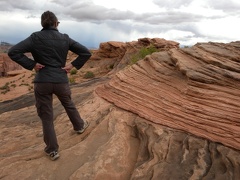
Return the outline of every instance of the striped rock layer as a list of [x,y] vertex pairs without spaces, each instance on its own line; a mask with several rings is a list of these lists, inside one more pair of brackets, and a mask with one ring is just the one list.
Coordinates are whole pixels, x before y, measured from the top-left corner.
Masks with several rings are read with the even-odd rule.
[[165,51],[153,53],[137,63],[120,71],[107,83],[97,88],[96,93],[103,98],[119,107],[134,113],[154,123],[185,131],[194,135],[208,139],[212,141],[221,143],[227,146],[240,150],[240,81],[240,42],[233,42],[228,44],[218,43],[199,43],[190,48],[176,48]]

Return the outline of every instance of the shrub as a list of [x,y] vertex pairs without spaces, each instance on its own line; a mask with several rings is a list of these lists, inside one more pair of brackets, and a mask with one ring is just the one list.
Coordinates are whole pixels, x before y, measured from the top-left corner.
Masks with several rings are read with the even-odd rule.
[[71,75],[73,75],[77,73],[77,69],[75,68],[73,68],[70,72]]
[[10,91],[9,83],[6,83],[4,86],[0,87],[0,90],[5,90],[1,92],[1,94],[5,94]]
[[11,84],[11,87],[15,88],[16,86],[16,84]]
[[74,84],[75,83],[75,79],[72,77],[70,77],[69,80],[70,84]]
[[9,83],[6,83],[4,86],[0,87],[0,90],[10,90]]
[[18,86],[30,86],[30,85],[26,83],[22,83]]
[[134,64],[139,60],[144,58],[148,55],[158,51],[158,49],[152,45],[148,47],[144,47],[140,49],[138,53],[134,54],[131,59],[131,64]]
[[90,71],[87,71],[84,76],[84,78],[88,79],[91,78],[95,77],[94,73]]

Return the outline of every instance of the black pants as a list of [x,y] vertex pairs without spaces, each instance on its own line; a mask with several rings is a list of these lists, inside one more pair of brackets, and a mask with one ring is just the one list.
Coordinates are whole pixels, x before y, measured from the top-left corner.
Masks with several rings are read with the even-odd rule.
[[42,121],[43,134],[43,138],[46,145],[45,152],[49,153],[53,151],[58,151],[59,146],[58,144],[53,121],[53,107],[52,103],[53,101],[53,94],[55,94],[58,98],[65,109],[68,116],[73,126],[74,131],[75,130],[80,130],[83,126],[84,123],[79,114],[79,113],[71,99],[71,91],[68,83],[62,83],[58,84],[54,83],[35,83],[34,85],[34,89],[36,102],[36,106],[38,115]]

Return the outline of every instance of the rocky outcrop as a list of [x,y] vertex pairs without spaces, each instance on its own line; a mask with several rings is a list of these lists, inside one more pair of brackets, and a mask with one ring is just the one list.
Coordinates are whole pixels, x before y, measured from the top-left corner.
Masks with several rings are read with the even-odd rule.
[[[218,143],[215,143],[206,139],[200,138],[185,132],[159,125],[141,117],[129,111],[119,108],[97,96],[93,91],[97,86],[108,81],[107,79],[97,79],[78,85],[72,86],[73,98],[75,103],[80,112],[82,117],[90,122],[90,126],[84,134],[80,135],[75,134],[73,130],[70,122],[64,110],[58,100],[54,98],[54,109],[55,127],[59,142],[60,148],[60,159],[54,162],[50,161],[47,156],[43,153],[44,145],[42,138],[41,123],[37,116],[34,105],[34,98],[32,93],[23,98],[14,100],[5,104],[7,112],[0,114],[0,126],[1,130],[0,135],[1,140],[0,159],[0,178],[4,180],[13,179],[47,179],[114,179],[118,180],[139,179],[193,179],[191,180],[200,179],[215,180],[224,179],[239,179],[240,175],[239,171],[240,155],[239,151],[227,147]],[[27,98],[26,106],[24,108],[22,101]],[[10,105],[14,105],[17,110],[13,110]]]
[[[0,103],[0,140],[0,179],[79,179],[83,180],[96,179],[112,179],[116,180],[141,179],[147,180],[154,179],[187,179],[194,180],[198,179],[213,180],[240,179],[240,166],[238,106],[238,62],[240,41],[227,44],[217,43],[200,43],[190,48],[171,48],[152,54],[130,66],[126,66],[121,70],[118,65],[127,59],[119,60],[115,67],[108,76],[93,79],[83,83],[71,86],[72,90],[72,97],[83,119],[88,120],[90,124],[89,128],[81,135],[75,134],[69,119],[59,101],[54,97],[54,111],[55,127],[60,147],[60,159],[54,162],[50,161],[47,156],[43,153],[44,145],[42,138],[41,123],[37,115],[34,105],[34,95],[30,93],[16,99]],[[128,47],[122,57],[128,57]]]
[[10,59],[6,53],[0,53],[0,76],[7,76],[7,73],[10,71],[18,70],[22,69],[22,67]]
[[168,50],[172,48],[177,48],[179,47],[179,43],[172,41],[168,41],[164,39],[160,38],[140,38],[142,39],[138,39],[138,41],[126,42],[127,43],[121,42],[112,41],[101,43],[100,44],[99,49],[96,51],[95,52],[91,58],[93,60],[102,60],[106,58],[116,58],[120,60],[123,60],[123,56],[128,53],[132,54],[137,52],[140,49],[144,47],[148,47],[152,45],[153,46],[160,50]]
[[96,90],[98,95],[119,107],[135,113],[141,117],[145,118],[154,123],[185,131],[193,134],[240,150],[240,107],[239,103],[240,99],[240,87],[239,83],[240,73],[240,57],[239,48],[240,42],[228,43],[230,44],[214,43],[200,43],[190,48],[174,49],[167,51],[155,53],[134,65],[121,71],[114,76],[111,81]]
[[98,50],[93,51],[93,53],[91,59],[91,61],[87,64],[92,67],[97,66],[97,74],[104,74],[109,73],[108,76],[114,75],[116,72],[131,64],[131,60],[133,55],[137,53],[142,48],[155,47],[157,50],[161,51],[165,51],[174,48],[179,48],[179,43],[172,41],[168,41],[164,39],[160,38],[142,38],[135,41],[129,42],[125,42],[127,43],[113,41],[101,43]]

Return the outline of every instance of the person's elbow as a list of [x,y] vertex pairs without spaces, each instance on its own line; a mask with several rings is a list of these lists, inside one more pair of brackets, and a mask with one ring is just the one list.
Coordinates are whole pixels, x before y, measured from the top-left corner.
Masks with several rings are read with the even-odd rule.
[[21,53],[17,50],[15,49],[9,49],[8,52],[8,56],[14,61],[18,61],[20,59],[25,55]]
[[9,49],[7,55],[8,53],[8,55],[12,60],[14,58],[15,54],[13,50],[11,49]]
[[85,55],[86,59],[90,59],[90,58],[92,55],[90,51],[86,52]]
[[88,59],[92,56],[91,52],[89,52],[88,55]]

